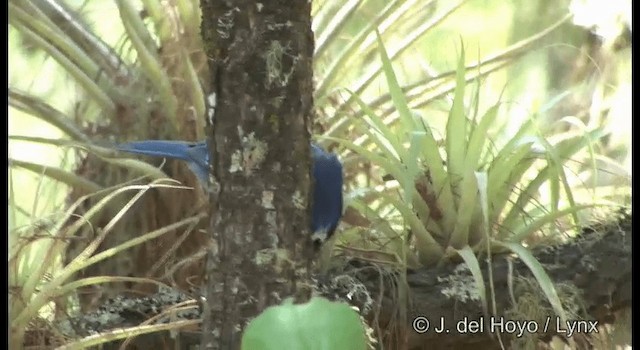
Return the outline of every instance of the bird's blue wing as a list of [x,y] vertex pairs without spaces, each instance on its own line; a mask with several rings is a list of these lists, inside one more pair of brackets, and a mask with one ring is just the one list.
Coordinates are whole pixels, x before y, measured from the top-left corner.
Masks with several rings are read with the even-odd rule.
[[337,227],[342,214],[343,206],[343,199],[342,194],[343,180],[342,165],[335,155],[327,152],[315,144],[311,145],[312,154],[314,185],[312,216],[311,230],[312,228],[312,239],[322,241],[328,238],[333,234]]

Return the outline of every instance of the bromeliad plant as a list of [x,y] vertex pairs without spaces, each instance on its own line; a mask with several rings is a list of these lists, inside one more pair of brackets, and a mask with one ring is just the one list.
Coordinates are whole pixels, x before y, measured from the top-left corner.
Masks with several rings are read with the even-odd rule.
[[[397,122],[389,124],[355,94],[351,94],[363,113],[363,117],[354,121],[356,130],[363,136],[358,143],[332,138],[390,175],[399,185],[392,191],[380,191],[374,204],[355,198],[349,202],[372,222],[380,222],[386,209],[387,217],[400,216],[403,225],[382,224],[376,227],[386,237],[404,265],[414,257],[425,267],[453,259],[462,259],[471,270],[486,311],[485,286],[480,267],[480,257],[510,251],[524,261],[531,270],[558,316],[565,317],[560,300],[551,280],[541,265],[527,248],[528,243],[543,231],[567,217],[576,225],[578,212],[595,204],[576,204],[564,164],[579,151],[587,149],[605,134],[600,128],[569,136],[555,143],[545,136],[545,128],[534,115],[499,148],[491,143],[490,128],[496,123],[500,104],[492,105],[481,117],[478,112],[477,93],[474,107],[469,112],[465,105],[465,91],[468,80],[466,73],[464,47],[461,51],[456,72],[455,87],[446,126],[445,142],[440,141],[425,119],[410,108],[379,37],[380,53],[390,95],[398,115]],[[548,203],[541,203],[537,197],[544,185],[551,189]]]
[[[176,230],[191,231],[204,216],[192,216],[168,226],[142,234],[138,237],[105,251],[97,252],[98,248],[107,235],[118,233],[113,231],[115,226],[149,189],[156,187],[185,188],[172,185],[154,184],[149,185],[119,186],[102,190],[90,196],[98,198],[97,203],[87,211],[84,216],[78,216],[74,212],[89,196],[84,196],[70,206],[55,220],[13,229],[9,233],[10,240],[9,257],[9,342],[15,348],[48,344],[63,345],[72,334],[64,334],[53,324],[54,316],[63,316],[78,306],[76,294],[80,289],[120,282],[129,282],[164,285],[152,279],[123,276],[95,276],[79,278],[78,272],[127,250]],[[89,242],[84,250],[66,265],[63,259],[65,249],[70,242],[81,239],[77,234],[84,228],[90,225],[102,211],[116,205],[119,209],[105,227],[98,229],[97,237]],[[96,345],[141,334],[168,329],[178,329],[186,325],[182,322],[152,326],[144,328],[133,327],[110,334],[103,334],[85,341],[82,346]],[[133,191],[137,193],[130,199],[123,203],[122,196]],[[9,207],[10,214],[20,208],[11,200]]]

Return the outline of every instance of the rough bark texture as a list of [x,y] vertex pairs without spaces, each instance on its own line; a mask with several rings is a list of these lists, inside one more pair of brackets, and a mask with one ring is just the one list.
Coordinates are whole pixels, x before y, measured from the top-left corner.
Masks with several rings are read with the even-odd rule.
[[208,254],[206,272],[206,299],[204,312],[202,348],[236,349],[240,344],[240,332],[250,320],[267,307],[278,303],[288,296],[306,300],[311,291],[300,286],[308,283],[311,246],[308,238],[310,173],[309,125],[312,105],[312,73],[313,35],[311,31],[310,4],[307,0],[295,1],[288,0],[259,2],[250,0],[226,1],[210,0],[201,2],[203,16],[202,34],[212,74],[209,92],[209,145],[213,161],[210,232],[216,243]]

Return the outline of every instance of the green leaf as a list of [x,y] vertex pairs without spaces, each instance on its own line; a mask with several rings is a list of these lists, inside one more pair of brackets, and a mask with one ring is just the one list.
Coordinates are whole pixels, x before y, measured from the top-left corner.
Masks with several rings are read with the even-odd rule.
[[[474,212],[474,216],[472,219],[472,224],[474,228],[471,234],[469,241],[475,244],[479,243],[484,239],[485,242],[490,242],[489,207],[487,188],[488,174],[485,172],[475,172],[475,175],[478,187],[478,194],[479,198],[477,202],[477,208]],[[490,250],[490,244],[487,244],[487,250]],[[491,256],[490,251],[488,251],[486,256]]]
[[[535,155],[532,150],[532,145],[537,142],[537,138],[531,137],[522,137],[519,144],[510,144],[509,152],[504,149],[500,151],[498,156],[493,161],[488,171],[488,195],[490,214],[490,220],[495,222],[499,218],[505,206],[512,195],[514,186],[521,181],[521,178],[525,171],[529,169],[531,165],[536,159]],[[527,196],[525,200],[531,200]]]
[[313,298],[308,303],[295,305],[289,300],[285,301],[282,305],[269,307],[261,314],[249,323],[242,337],[241,350],[278,350],[282,349],[299,350],[363,350],[367,348],[366,334],[359,315],[347,305],[342,303],[331,302],[323,298]]
[[[378,154],[352,142],[345,140],[332,137],[322,137],[325,139],[334,141],[348,148],[361,155],[370,161],[376,164],[397,179],[402,179],[402,165],[397,158]],[[362,133],[367,133],[372,136],[371,132],[365,128],[361,128]],[[372,139],[376,139],[373,136]]]
[[480,296],[484,312],[488,315],[488,306],[486,296],[486,288],[483,277],[479,262],[471,247],[467,245],[461,249],[457,250],[456,251],[465,262],[471,273],[473,277]]
[[116,4],[120,12],[121,19],[125,29],[131,42],[135,48],[142,67],[149,79],[153,82],[153,86],[157,89],[167,117],[176,129],[181,130],[176,117],[178,103],[176,95],[172,92],[171,82],[158,56],[158,48],[151,34],[130,1],[116,0]]
[[72,120],[68,115],[66,115],[46,102],[41,98],[13,89],[9,86],[9,105],[12,107],[22,111],[42,120],[58,128],[73,140],[89,143],[90,139]]
[[490,126],[494,123],[499,107],[498,103],[489,109],[484,115],[476,127],[472,129],[470,140],[467,146],[467,152],[465,162],[465,166],[472,168],[475,171],[480,163],[481,156],[485,148],[485,142],[489,139],[488,130]]
[[96,192],[102,189],[101,186],[74,173],[57,167],[48,166],[30,162],[9,158],[9,167],[19,167],[33,172],[37,174],[42,174],[58,181],[85,193],[91,193]]
[[[369,20],[366,26],[363,27],[358,34],[354,36],[340,52],[336,55],[331,56],[331,62],[328,68],[319,74],[319,80],[314,94],[317,99],[322,100],[327,96],[327,92],[331,85],[339,85],[333,83],[336,78],[347,69],[352,68],[352,61],[356,58],[361,56],[362,52],[359,52],[365,40],[381,22],[388,19],[389,15],[395,11],[404,2],[396,0],[392,0],[377,14],[375,18]],[[317,33],[316,50],[314,54],[314,59],[321,59],[331,44],[336,45],[327,38],[333,38],[341,33],[334,29],[338,26],[344,23],[337,24],[328,29],[318,28]],[[360,1],[355,2],[360,3]]]
[[535,217],[532,222],[528,223],[513,233],[509,240],[512,242],[519,242],[541,229],[544,225],[549,224],[553,222],[559,218],[569,214],[572,214],[584,209],[591,208],[598,206],[598,204],[586,204],[582,205],[578,205],[551,212],[546,215]]
[[73,44],[63,45],[67,40],[65,36],[56,31],[39,28],[46,33],[57,35],[46,38],[41,36],[31,28],[33,24],[43,25],[43,23],[32,17],[16,6],[11,2],[9,8],[11,14],[9,20],[10,24],[24,35],[25,39],[28,40],[47,53],[61,65],[75,80],[95,101],[104,110],[107,115],[111,115],[115,110],[115,104],[105,90],[107,87],[101,87],[97,81],[92,77],[88,75],[94,67],[84,67],[90,71],[85,71],[78,65],[78,61],[93,63],[83,55],[71,58],[60,49]]
[[398,236],[398,234],[389,223],[388,221],[383,219],[380,215],[378,211],[374,210],[366,203],[358,199],[352,199],[349,204],[349,206],[357,210],[357,211],[371,222],[374,223],[376,229],[382,232],[385,236],[390,238]]
[[[464,103],[465,87],[465,54],[464,47],[461,42],[461,51],[456,72],[456,85],[454,91],[454,97],[447,122],[446,131],[446,140],[447,168],[450,177],[461,179],[464,175],[465,163],[465,155],[467,148],[467,117],[465,113]],[[457,186],[457,182],[452,182],[454,193]]]
[[403,174],[404,176],[400,183],[403,185],[404,200],[405,198],[406,203],[413,203],[413,194],[416,192],[415,187],[415,182],[419,169],[418,165],[419,163],[419,154],[422,142],[426,136],[426,133],[422,132],[410,132],[410,148],[407,156],[404,160],[404,164],[406,165],[406,170]]
[[528,267],[535,277],[557,316],[561,318],[563,324],[566,323],[567,318],[561,302],[554,285],[551,279],[546,272],[543,267],[530,251],[524,247],[519,243],[509,243],[494,241],[492,242],[498,245],[504,247],[515,253]]
[[450,244],[454,249],[458,249],[469,243],[469,228],[474,211],[475,211],[478,192],[478,180],[474,171],[470,170],[465,174],[459,189],[461,196],[457,213],[457,217],[454,229],[451,235]]
[[400,120],[404,130],[403,131],[408,132],[415,129],[416,125],[414,123],[413,118],[403,91],[399,84],[398,80],[381,38],[379,32],[376,31],[380,56],[382,61],[382,66],[392,99],[393,104],[400,116]]
[[444,250],[435,240],[429,231],[425,227],[423,222],[419,220],[411,208],[403,202],[391,197],[386,198],[390,201],[401,214],[415,236],[417,242],[416,247],[420,254],[420,258],[422,263],[428,266],[439,261],[444,254]]
[[365,114],[363,118],[358,120],[373,130],[376,130],[382,138],[378,138],[377,144],[380,149],[393,156],[400,159],[405,158],[401,156],[404,152],[402,145],[399,140],[397,133],[387,126],[382,120],[358,95],[348,90],[347,91],[356,102]]
[[[552,171],[551,167],[547,166],[541,170],[538,174],[525,188],[520,195],[503,221],[503,225],[508,228],[513,228],[520,217],[523,209],[531,200],[531,195],[537,192],[540,187],[549,179],[557,176]],[[564,159],[569,160],[576,153],[606,135],[605,131],[601,129],[596,129],[586,134],[567,139],[560,142],[553,147],[558,159]],[[570,193],[571,189],[566,183],[565,192]]]

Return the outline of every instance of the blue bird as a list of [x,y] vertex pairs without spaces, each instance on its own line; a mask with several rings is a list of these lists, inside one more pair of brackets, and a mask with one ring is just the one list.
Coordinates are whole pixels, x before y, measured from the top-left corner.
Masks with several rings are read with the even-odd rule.
[[[343,181],[342,166],[336,155],[325,151],[317,145],[311,144],[314,187],[311,226],[313,242],[321,242],[329,238],[335,231],[342,215],[343,205],[342,189]],[[209,172],[209,153],[206,142],[165,141],[161,140],[146,140],[121,144],[116,146],[117,150],[129,153],[157,157],[170,158],[185,161],[190,169],[202,184],[208,184]]]

